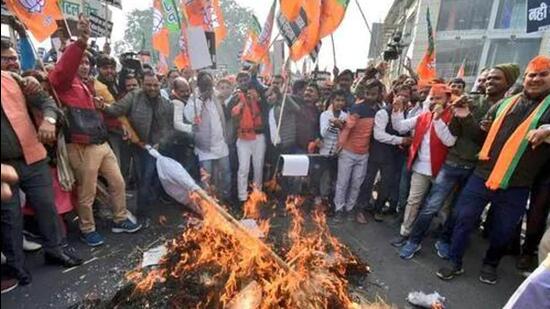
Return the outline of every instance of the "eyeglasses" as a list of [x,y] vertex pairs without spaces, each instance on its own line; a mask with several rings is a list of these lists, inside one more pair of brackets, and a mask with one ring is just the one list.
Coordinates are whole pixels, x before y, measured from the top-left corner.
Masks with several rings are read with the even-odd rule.
[[14,62],[18,61],[18,57],[16,56],[1,56],[1,61],[4,62]]

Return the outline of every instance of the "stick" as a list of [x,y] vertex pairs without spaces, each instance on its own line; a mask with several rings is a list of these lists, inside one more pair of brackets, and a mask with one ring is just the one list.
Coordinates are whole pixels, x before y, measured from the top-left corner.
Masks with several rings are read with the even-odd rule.
[[[362,10],[361,6],[358,1],[359,0],[355,0],[355,2],[359,10],[364,21],[369,32],[371,36],[371,40],[373,39],[372,36],[372,31],[370,25],[369,25],[363,10]],[[373,46],[375,50],[378,50],[377,43],[376,45],[376,40],[373,41]]]
[[336,56],[335,45],[334,41],[333,34],[330,35],[331,39],[332,49],[333,55],[333,59],[334,67],[337,67]]
[[284,108],[285,108],[287,97],[288,87],[288,83],[285,83],[284,89],[283,92],[283,100],[281,106],[281,110],[279,114],[279,119],[276,132],[276,139],[278,145],[280,142],[280,135],[279,135],[282,122]]
[[241,232],[245,235],[259,244],[261,248],[265,250],[270,257],[272,257],[277,264],[286,271],[290,271],[291,269],[289,265],[283,260],[274,252],[266,244],[256,237],[252,236],[246,228],[238,221],[233,217],[224,209],[202,189],[198,189],[194,191],[205,201],[212,205],[217,212],[232,226],[237,230]]
[[269,54],[269,51],[270,49],[278,38],[279,38],[280,34],[280,32],[278,32],[276,36],[272,42],[270,44],[262,56],[259,61],[261,63],[264,57]]

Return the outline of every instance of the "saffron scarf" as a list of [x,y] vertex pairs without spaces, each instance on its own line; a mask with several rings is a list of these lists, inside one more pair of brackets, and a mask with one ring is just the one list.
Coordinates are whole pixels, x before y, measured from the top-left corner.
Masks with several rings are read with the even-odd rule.
[[[536,128],[540,118],[550,105],[550,96],[547,96],[535,109],[515,130],[505,143],[485,184],[490,190],[505,189],[507,188],[511,177],[515,170],[528,145],[528,141],[526,138],[528,132]],[[479,155],[479,160],[489,160],[489,153],[498,132],[507,114],[515,105],[520,100],[520,94],[507,99],[501,103],[497,111],[496,119],[491,126],[490,130]]]

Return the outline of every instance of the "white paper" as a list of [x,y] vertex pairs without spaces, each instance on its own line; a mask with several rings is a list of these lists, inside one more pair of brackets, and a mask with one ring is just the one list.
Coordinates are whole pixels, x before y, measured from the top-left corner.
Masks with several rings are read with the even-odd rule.
[[240,222],[249,232],[252,235],[258,238],[263,238],[264,236],[258,225],[254,219],[244,219],[240,220]]
[[212,65],[212,61],[208,47],[206,37],[204,31],[202,27],[188,27],[188,50],[192,69],[196,70],[208,67]]
[[307,176],[309,168],[309,159],[307,155],[280,155],[283,161],[282,176]]
[[149,266],[158,265],[159,262],[162,257],[167,253],[167,248],[163,245],[156,247],[149,250],[143,253],[142,268]]

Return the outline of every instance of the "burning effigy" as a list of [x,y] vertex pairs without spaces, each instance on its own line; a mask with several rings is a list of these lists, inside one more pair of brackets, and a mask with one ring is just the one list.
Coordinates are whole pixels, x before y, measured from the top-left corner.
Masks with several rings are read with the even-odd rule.
[[[307,215],[302,209],[304,199],[300,197],[289,197],[285,205],[290,224],[287,232],[270,237],[270,219],[262,218],[261,207],[266,205],[267,198],[265,194],[254,190],[245,204],[243,218],[257,221],[259,231],[253,233],[221,208],[213,199],[192,192],[192,200],[202,208],[203,220],[189,226],[181,235],[167,243],[167,253],[161,260],[157,268],[148,270],[138,269],[128,273],[127,278],[130,283],[109,301],[108,307],[125,308],[361,308],[361,304],[351,296],[349,278],[365,278],[370,269],[330,233],[324,212],[316,207]],[[265,242],[259,238],[273,239],[274,243]]]

